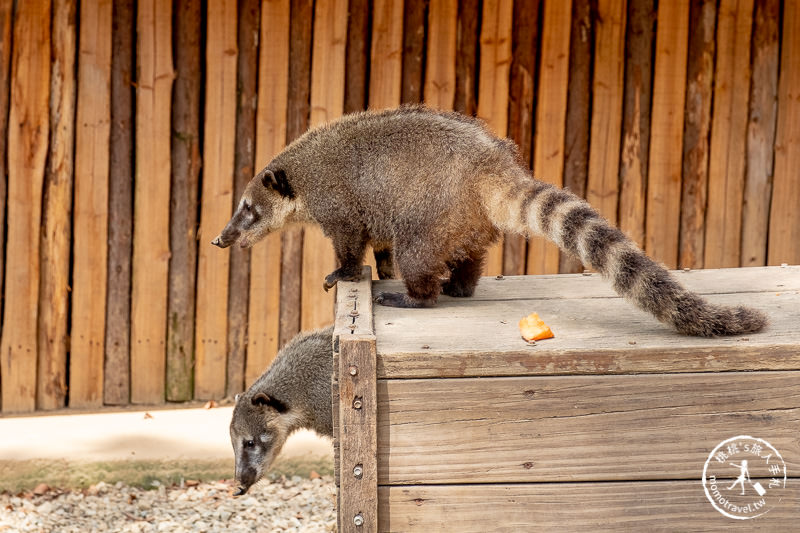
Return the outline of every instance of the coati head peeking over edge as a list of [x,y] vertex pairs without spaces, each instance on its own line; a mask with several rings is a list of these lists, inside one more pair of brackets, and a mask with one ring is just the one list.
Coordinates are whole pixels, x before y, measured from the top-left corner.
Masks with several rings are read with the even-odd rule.
[[220,234],[211,243],[224,249],[238,240],[241,248],[248,248],[265,237],[270,232],[279,229],[292,222],[300,222],[306,219],[301,201],[297,199],[283,171],[265,168],[249,182],[232,217]]
[[291,433],[302,428],[311,429],[323,436],[332,436],[331,399],[332,347],[332,328],[297,335],[280,351],[271,365],[253,384],[246,392],[237,395],[230,428],[230,434],[235,456],[235,478],[239,485],[235,495],[242,495],[266,473]]

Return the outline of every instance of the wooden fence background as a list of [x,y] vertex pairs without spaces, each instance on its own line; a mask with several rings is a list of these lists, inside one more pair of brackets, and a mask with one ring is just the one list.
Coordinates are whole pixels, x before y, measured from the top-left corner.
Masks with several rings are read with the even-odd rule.
[[[322,277],[335,267],[331,247],[317,228],[291,229],[271,236],[250,251],[220,250],[208,244],[230,215],[246,181],[286,144],[309,128],[351,111],[417,102],[480,116],[499,134],[514,138],[537,176],[580,193],[666,266],[695,268],[800,263],[800,0],[462,0],[138,0],[0,0],[0,220],[6,221],[0,248],[3,300],[0,381],[2,412],[218,398],[241,391],[264,370],[280,345],[299,330],[332,322],[332,297],[321,290]],[[578,271],[582,267],[542,241],[508,237],[490,255],[488,275]]]

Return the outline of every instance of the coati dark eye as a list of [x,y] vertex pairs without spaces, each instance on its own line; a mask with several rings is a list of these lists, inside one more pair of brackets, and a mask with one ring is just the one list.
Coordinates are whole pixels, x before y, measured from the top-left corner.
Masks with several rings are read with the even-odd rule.
[[246,448],[250,448],[254,447],[255,443],[254,440],[248,440],[244,441],[244,447]]
[[252,208],[251,204],[246,202],[245,201],[244,208],[246,211],[250,211]]

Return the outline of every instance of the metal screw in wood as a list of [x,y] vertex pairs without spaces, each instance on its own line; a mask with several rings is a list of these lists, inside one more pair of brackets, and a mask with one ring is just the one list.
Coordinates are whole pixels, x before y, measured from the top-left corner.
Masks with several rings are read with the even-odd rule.
[[355,526],[360,527],[364,524],[364,519],[361,513],[355,515],[353,519]]
[[352,364],[349,368],[349,373],[351,376],[355,376],[358,374],[358,370],[357,366],[353,365]]
[[352,404],[354,409],[359,410],[361,409],[363,404],[362,401],[361,397],[356,397],[353,402],[353,404]]
[[354,467],[353,472],[355,478],[357,479],[361,479],[363,475],[363,467],[360,463]]

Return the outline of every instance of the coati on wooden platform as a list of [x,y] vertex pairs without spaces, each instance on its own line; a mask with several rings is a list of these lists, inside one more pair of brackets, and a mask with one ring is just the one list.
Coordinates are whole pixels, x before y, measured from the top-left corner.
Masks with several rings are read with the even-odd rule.
[[327,291],[339,280],[358,279],[367,243],[380,251],[393,250],[394,264],[405,282],[407,293],[381,293],[374,298],[379,304],[401,307],[433,307],[440,292],[452,296],[471,296],[479,279],[487,247],[503,232],[544,236],[608,278],[617,292],[684,334],[703,336],[733,335],[758,331],[766,325],[766,315],[748,307],[726,307],[713,304],[681,286],[663,267],[646,256],[628,237],[611,225],[585,201],[567,190],[533,179],[512,140],[496,138],[480,120],[453,112],[438,112],[419,106],[406,106],[395,110],[356,113],[309,131],[285,148],[249,183],[232,218],[213,243],[224,248],[238,240],[243,247],[252,246],[270,232],[294,222],[317,222],[333,243],[340,267],[325,278],[324,287]]
[[297,335],[282,348],[271,365],[250,387],[246,392],[237,395],[230,428],[230,434],[235,456],[235,478],[240,486],[235,495],[242,495],[262,477],[282,448],[288,436],[297,429],[310,429],[323,436],[332,437],[331,389],[331,377],[333,369],[332,344],[333,327]]

